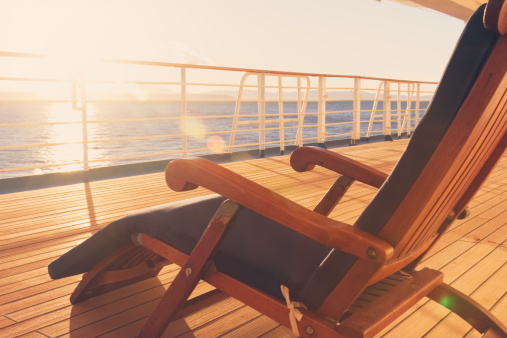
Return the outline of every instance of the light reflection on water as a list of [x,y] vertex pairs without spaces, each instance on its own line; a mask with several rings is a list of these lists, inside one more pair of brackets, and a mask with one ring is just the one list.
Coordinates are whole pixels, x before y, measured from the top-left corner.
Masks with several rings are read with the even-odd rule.
[[[13,172],[0,173],[0,178],[55,172],[81,170],[83,166],[83,146],[82,142],[83,138],[82,114],[80,110],[73,110],[70,103],[54,103],[52,104],[20,104],[0,105],[0,115],[3,123],[30,123],[75,122],[77,123],[35,126],[25,126],[0,129],[1,144],[6,146],[15,145],[45,145],[58,144],[53,146],[48,146],[0,151],[0,159],[4,168],[15,167],[25,167],[50,164],[63,164],[60,166],[34,169],[21,174]],[[89,159],[101,159],[104,152],[101,148],[90,145],[88,151]],[[100,124],[87,124],[88,134],[96,134]],[[92,111],[88,119],[98,113],[92,107]]]
[[[61,145],[42,147],[32,153],[36,163],[46,164],[53,163],[69,163],[82,161],[83,155],[83,149],[82,144],[66,144]],[[44,126],[43,135],[45,144],[73,143],[82,141],[82,127],[81,123],[74,124],[52,125]],[[45,122],[81,122],[81,112],[73,110],[70,104],[51,104],[44,109]],[[82,169],[78,163],[74,165],[65,165],[60,167],[36,169],[35,174],[51,171],[69,171]]]
[[[55,125],[50,126],[49,136],[47,144],[72,143],[70,144],[59,145],[48,147],[43,147],[44,151],[41,155],[42,159],[45,163],[62,163],[83,162],[83,155],[84,151],[83,144],[83,133],[82,114],[80,110],[73,110],[70,105],[53,104],[48,117],[48,121],[69,122],[80,122],[75,124]],[[94,160],[103,159],[105,150],[95,144],[88,144],[88,160]],[[88,135],[103,135],[103,124],[91,123],[86,126]],[[83,168],[83,163],[78,164],[66,165],[55,167],[53,171],[68,171],[79,170]],[[91,111],[88,112],[88,120],[95,119],[99,112],[90,104]],[[110,161],[101,164],[106,167]]]

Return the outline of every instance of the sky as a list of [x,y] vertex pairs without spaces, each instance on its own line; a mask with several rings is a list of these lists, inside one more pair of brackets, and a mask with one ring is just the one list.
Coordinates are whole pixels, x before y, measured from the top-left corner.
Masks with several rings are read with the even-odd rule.
[[386,0],[283,0],[257,0],[253,1],[233,0],[141,0],[137,1],[125,0],[78,1],[66,0],[0,0],[0,51],[29,52],[63,56],[67,58],[96,58],[107,57],[273,70],[366,76],[425,81],[438,81],[464,26],[463,21],[429,10],[409,7]]

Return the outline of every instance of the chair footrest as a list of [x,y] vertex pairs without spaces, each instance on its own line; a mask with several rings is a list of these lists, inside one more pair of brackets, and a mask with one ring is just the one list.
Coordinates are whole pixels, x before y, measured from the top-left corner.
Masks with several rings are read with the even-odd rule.
[[381,331],[385,327],[443,282],[443,274],[439,271],[426,268],[420,271],[414,271],[409,274],[408,273],[398,272],[368,287],[353,305],[339,325],[338,332],[348,337],[370,337]]

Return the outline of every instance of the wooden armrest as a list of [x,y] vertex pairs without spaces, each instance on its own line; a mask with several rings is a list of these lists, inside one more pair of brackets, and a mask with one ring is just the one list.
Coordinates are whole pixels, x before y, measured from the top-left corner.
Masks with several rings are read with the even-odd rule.
[[172,160],[167,167],[165,175],[168,186],[174,191],[184,191],[194,189],[201,186],[234,201],[239,204],[305,235],[323,244],[354,255],[363,259],[382,264],[392,257],[393,250],[392,246],[386,242],[370,234],[348,224],[336,221],[307,209],[264,187],[241,176],[213,162],[200,158]]
[[485,27],[493,31],[503,35],[507,34],[507,0],[489,0],[487,6],[485,10],[484,21]]
[[290,160],[291,165],[295,171],[302,172],[312,170],[317,165],[318,165],[374,187],[380,188],[388,176],[387,174],[339,154],[322,148],[314,147],[301,147],[293,151]]

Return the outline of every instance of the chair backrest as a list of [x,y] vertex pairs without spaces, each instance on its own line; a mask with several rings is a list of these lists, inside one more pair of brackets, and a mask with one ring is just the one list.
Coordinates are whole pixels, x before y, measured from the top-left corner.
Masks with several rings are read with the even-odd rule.
[[[463,195],[504,133],[505,120],[504,111],[495,112],[491,105],[497,105],[501,97],[496,94],[496,90],[506,90],[498,84],[485,93],[485,88],[477,88],[477,84],[492,75],[483,72],[486,63],[491,61],[491,52],[497,44],[499,35],[483,27],[484,5],[473,15],[463,33],[425,116],[415,132],[406,150],[387,181],[357,221],[355,225],[383,238],[395,247],[395,259],[422,245],[437,232],[447,218],[463,210],[454,210]],[[495,71],[501,82],[505,72],[499,63]]]
[[[433,99],[424,117],[392,173],[356,222],[356,226],[389,242],[395,249],[393,260],[400,260],[414,252],[428,247],[464,208],[485,179],[505,148],[507,141],[507,76],[507,36],[501,37],[483,27],[484,6],[481,6],[470,19],[457,45]],[[350,291],[346,298],[353,302],[354,296],[368,285],[383,267],[373,268],[365,272],[365,266],[350,255],[335,250],[326,259],[308,282],[301,295],[306,304],[333,318],[340,315],[349,305],[342,305],[343,309],[329,311],[329,295],[340,289]]]

